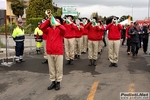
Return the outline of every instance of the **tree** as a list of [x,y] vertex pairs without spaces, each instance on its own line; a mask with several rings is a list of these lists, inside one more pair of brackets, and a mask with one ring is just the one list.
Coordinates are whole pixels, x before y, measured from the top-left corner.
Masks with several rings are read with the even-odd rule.
[[106,21],[107,17],[105,15],[103,19],[104,19],[104,22],[102,23],[106,24]]
[[121,22],[129,18],[130,16],[132,21],[132,17],[129,15],[124,15],[120,18],[119,22]]
[[91,14],[91,18],[96,17],[98,20],[98,13],[96,12],[94,12]]
[[24,13],[24,9],[27,7],[24,5],[24,2],[19,0],[7,0],[11,2],[11,8],[13,12],[13,14],[17,16],[17,17],[21,16],[22,17]]
[[62,14],[62,8],[60,8],[57,10],[58,11],[53,14],[55,16],[61,16]]
[[45,11],[48,9],[52,9],[51,10],[53,14],[54,11],[52,3],[52,0],[30,0],[29,2],[29,6],[28,6],[26,11],[27,17],[26,15],[27,20],[27,24],[29,20],[31,18],[42,18],[46,17]]

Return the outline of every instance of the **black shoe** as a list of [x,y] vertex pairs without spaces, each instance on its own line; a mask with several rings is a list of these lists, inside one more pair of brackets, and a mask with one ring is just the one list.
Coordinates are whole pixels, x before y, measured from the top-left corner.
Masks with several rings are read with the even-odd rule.
[[81,54],[86,54],[86,52],[82,52]]
[[70,60],[67,60],[66,65],[70,65]]
[[57,82],[56,85],[55,90],[60,90],[60,82]]
[[80,59],[80,55],[79,56],[78,54],[77,59]]
[[42,64],[48,64],[48,60],[44,60],[46,61],[42,62]]
[[97,64],[96,60],[93,60],[93,64],[92,65],[96,66]]
[[56,86],[56,84],[54,80],[52,83],[47,89],[50,90],[54,89]]
[[115,66],[114,65],[114,63],[112,63],[108,66],[111,67]]
[[91,58],[89,61],[89,66],[92,66],[93,62]]
[[22,62],[19,60],[14,61],[17,63],[18,63]]
[[70,65],[73,65],[73,59],[70,59],[69,62]]
[[118,67],[117,63],[114,63],[114,67]]
[[19,59],[20,62],[26,62],[22,59]]
[[78,55],[74,55],[76,56],[73,58],[78,59]]

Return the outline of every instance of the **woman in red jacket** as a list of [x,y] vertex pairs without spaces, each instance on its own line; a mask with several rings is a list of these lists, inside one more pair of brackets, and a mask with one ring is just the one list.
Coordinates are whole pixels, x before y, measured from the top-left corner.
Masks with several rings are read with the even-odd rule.
[[65,48],[65,57],[67,61],[66,65],[67,64],[68,65],[72,65],[73,64],[74,56],[74,49],[75,35],[75,31],[76,27],[74,23],[72,21],[73,17],[74,16],[70,15],[65,16],[67,17],[64,23],[63,24],[66,29],[66,33],[64,37],[66,38],[64,38]]
[[[45,34],[47,34],[46,46],[46,50],[47,54],[49,67],[50,79],[52,82],[52,83],[48,88],[48,90],[50,90],[54,88],[56,89],[54,90],[59,90],[60,88],[60,82],[62,81],[63,73],[63,38],[65,34],[66,28],[62,25],[49,27],[50,25],[50,21],[48,18],[45,22],[40,25],[40,29],[44,31]],[[62,24],[62,20],[61,17],[55,17],[56,21]]]
[[98,64],[96,63],[98,56],[98,42],[99,40],[98,39],[100,27],[98,26],[97,25],[97,18],[95,17],[93,17],[92,21],[88,23],[88,25],[84,27],[87,29],[88,29],[88,52],[89,66],[93,66],[92,65],[96,66]]
[[120,43],[121,35],[120,31],[123,29],[120,23],[119,25],[117,20],[119,19],[117,17],[113,17],[112,22],[106,26],[106,28],[108,31],[108,57],[111,63],[109,66],[110,67],[115,66],[113,67],[118,67],[117,63],[118,61],[119,51]]
[[127,54],[130,55],[131,51],[131,36],[129,34],[130,27],[131,29],[133,26],[133,22],[132,22],[129,24],[131,25],[126,28],[126,32],[127,44]]

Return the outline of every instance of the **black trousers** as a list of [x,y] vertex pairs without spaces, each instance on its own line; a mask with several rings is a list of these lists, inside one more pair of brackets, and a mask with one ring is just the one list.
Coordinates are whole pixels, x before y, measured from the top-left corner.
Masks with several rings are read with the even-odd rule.
[[24,42],[22,41],[20,42],[16,42],[15,53],[16,51],[16,56],[18,56],[18,57],[23,55],[24,49]]
[[143,39],[143,52],[147,52],[148,43],[148,39],[144,38]]
[[123,46],[126,38],[125,36],[121,38],[124,40],[122,40],[122,44]]
[[140,45],[139,43],[132,42],[131,44],[131,48],[132,56],[134,56],[138,54],[138,52]]
[[105,35],[104,34],[103,39],[104,46],[107,46],[105,38],[107,36]]
[[131,52],[131,39],[129,37],[127,40],[127,52]]

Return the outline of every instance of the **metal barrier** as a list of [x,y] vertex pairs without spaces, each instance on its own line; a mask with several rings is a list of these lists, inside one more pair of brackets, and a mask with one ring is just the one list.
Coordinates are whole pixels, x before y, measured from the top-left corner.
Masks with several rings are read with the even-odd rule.
[[[7,42],[7,47],[4,48],[0,48],[0,51],[4,52],[2,53],[5,54],[1,57],[0,55],[0,60],[1,60],[3,65],[6,65],[5,60],[8,59],[12,59],[12,63],[14,63],[14,59],[15,59],[14,55],[15,49],[15,43],[12,37],[12,36],[9,35],[7,39],[6,39],[5,35],[1,35],[0,38],[0,40],[5,47]],[[34,34],[25,34],[24,49],[24,54],[30,54],[28,55],[36,53],[36,44],[34,36]],[[42,46],[41,51],[41,53],[44,53],[44,50]],[[7,56],[8,57],[4,56],[6,54],[6,50],[4,49],[8,48],[7,49],[8,53],[7,51]],[[10,66],[10,65],[11,64],[7,65]]]

